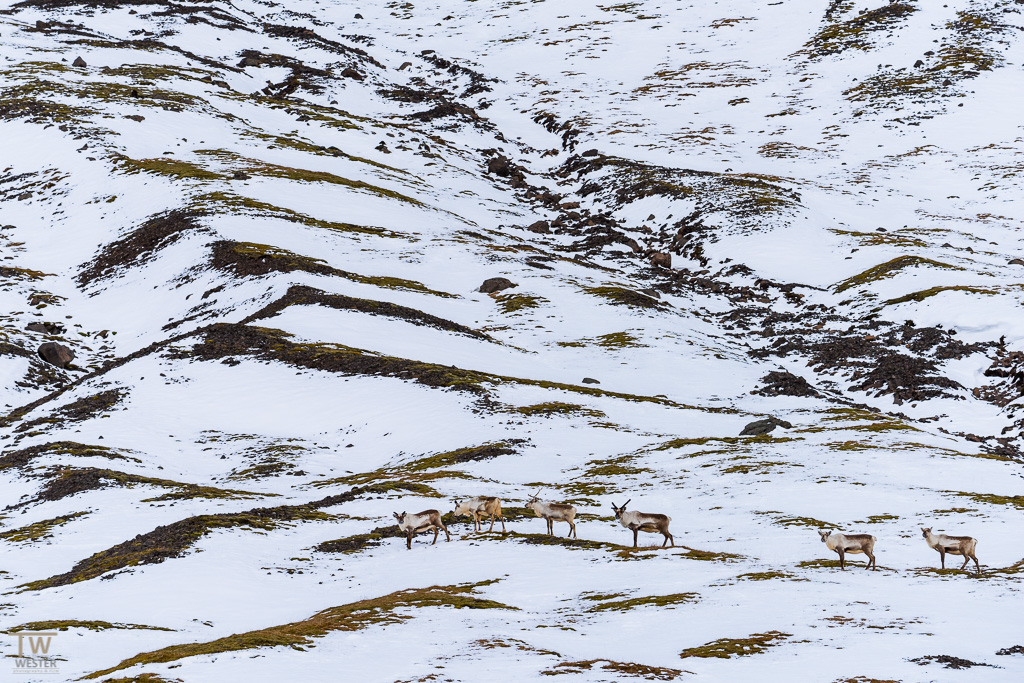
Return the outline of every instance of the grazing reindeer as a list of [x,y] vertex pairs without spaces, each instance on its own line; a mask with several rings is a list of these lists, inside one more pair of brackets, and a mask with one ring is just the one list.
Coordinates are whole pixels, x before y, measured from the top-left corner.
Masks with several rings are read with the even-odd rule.
[[876,537],[866,534],[845,534],[820,530],[821,541],[830,549],[838,553],[840,559],[841,569],[845,570],[845,553],[855,554],[865,553],[869,559],[866,569],[878,570],[873,550]]
[[416,533],[433,529],[435,534],[432,545],[436,543],[440,530],[444,530],[446,537],[446,541],[450,541],[450,535],[441,518],[440,512],[436,510],[426,510],[418,514],[398,513],[392,513],[398,521],[399,529],[407,534],[407,549],[411,549],[411,542]]
[[645,513],[634,511],[626,512],[626,506],[631,502],[631,498],[619,508],[612,502],[612,507],[616,518],[624,527],[633,531],[635,549],[637,545],[638,531],[660,533],[664,536],[663,547],[671,541],[674,548],[674,539],[669,530],[669,525],[671,518],[663,514]]
[[573,505],[549,502],[540,502],[539,497],[540,491],[535,495],[530,497],[525,507],[534,511],[537,516],[546,520],[548,535],[553,535],[553,521],[566,521],[570,527],[570,531],[566,538],[576,537],[576,527],[574,521],[576,510]]
[[975,554],[977,540],[967,536],[948,536],[944,534],[935,535],[930,528],[921,528],[922,533],[928,545],[940,553],[941,565],[944,570],[945,554],[960,555],[964,556],[964,562],[960,569],[964,570],[971,558],[975,561],[977,571],[980,575],[980,566]]
[[493,532],[495,518],[500,519],[502,526],[502,533],[506,532],[504,519],[502,515],[500,499],[495,497],[486,497],[478,496],[462,502],[457,500],[453,501],[455,508],[453,514],[461,516],[471,515],[475,523],[475,531],[481,531],[480,517],[490,515],[491,525],[489,532]]

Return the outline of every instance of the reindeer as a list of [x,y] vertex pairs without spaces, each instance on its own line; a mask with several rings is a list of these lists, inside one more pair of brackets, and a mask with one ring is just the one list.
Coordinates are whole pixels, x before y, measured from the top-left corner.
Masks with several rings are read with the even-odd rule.
[[491,525],[489,532],[493,532],[495,518],[500,519],[502,526],[502,533],[506,532],[504,519],[501,510],[501,499],[494,497],[486,497],[478,496],[462,502],[457,500],[453,501],[455,508],[452,514],[462,516],[472,515],[475,523],[475,531],[481,531],[480,517],[490,515]]
[[416,533],[433,529],[435,534],[432,545],[436,543],[440,529],[446,533],[446,541],[450,541],[450,535],[442,520],[439,511],[431,509],[417,514],[400,513],[392,513],[398,522],[399,529],[407,534],[407,549],[411,549],[411,542]]
[[634,548],[637,548],[638,531],[660,533],[664,536],[663,547],[670,542],[674,548],[674,539],[669,530],[669,525],[671,518],[663,514],[645,513],[634,511],[626,512],[626,506],[631,502],[631,498],[619,508],[612,502],[612,507],[616,518],[624,527],[633,531],[634,541]]
[[547,520],[547,535],[553,535],[553,521],[566,521],[570,527],[570,531],[566,538],[573,537],[578,538],[574,521],[576,509],[573,505],[549,502],[541,502],[539,498],[540,490],[538,493],[530,497],[525,507],[534,511],[537,516]]
[[980,565],[975,554],[977,540],[968,536],[948,536],[944,534],[934,535],[931,528],[921,528],[923,536],[929,546],[939,552],[941,560],[941,566],[944,570],[945,554],[960,555],[964,556],[964,562],[960,569],[964,570],[971,559],[975,562],[977,571],[980,575]]
[[842,570],[845,570],[845,553],[856,554],[865,553],[869,559],[866,569],[878,570],[873,550],[876,537],[866,534],[845,534],[823,530],[819,530],[820,539],[829,549],[838,553]]

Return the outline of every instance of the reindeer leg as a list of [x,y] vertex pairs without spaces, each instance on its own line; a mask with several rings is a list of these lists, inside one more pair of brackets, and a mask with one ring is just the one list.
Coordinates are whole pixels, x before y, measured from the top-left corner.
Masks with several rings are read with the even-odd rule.
[[439,528],[435,526],[433,529],[435,534],[433,540],[432,545],[436,544],[437,539],[439,534]]
[[837,551],[839,555],[841,567],[842,570],[845,570],[845,554],[843,550],[842,549],[838,549]]
[[415,532],[411,529],[410,529],[408,530],[407,531],[407,549],[411,549],[411,543]]
[[[572,537],[575,538],[579,538],[576,534],[576,527],[574,522],[569,520],[569,524],[571,528],[570,531]],[[569,536],[571,535],[567,534],[567,538],[571,537]]]
[[869,569],[877,570],[877,566],[875,562],[875,557],[873,553],[866,551],[870,560],[867,565],[865,569]]
[[491,516],[491,525],[488,533],[492,533],[495,521],[495,516],[493,513]]
[[548,535],[554,535],[553,532],[553,520],[549,518],[546,519],[547,525],[547,531]]
[[965,558],[963,564],[960,569],[962,570],[960,571],[964,570],[968,563],[970,559],[970,558],[965,552]]
[[941,561],[941,568],[944,569],[945,549],[941,546],[939,546],[939,550]]
[[502,515],[500,518],[502,526],[502,533],[506,533],[505,522],[505,521]]
[[638,528],[634,526],[630,528],[633,530],[634,539],[634,543],[633,547],[635,548],[638,547]]
[[980,565],[978,561],[978,560],[974,554],[972,554],[971,557],[974,561],[976,565],[976,569],[978,574],[980,575]]
[[448,530],[446,526],[442,523],[442,527],[441,527],[444,531],[446,535],[446,542],[450,542],[450,535]]

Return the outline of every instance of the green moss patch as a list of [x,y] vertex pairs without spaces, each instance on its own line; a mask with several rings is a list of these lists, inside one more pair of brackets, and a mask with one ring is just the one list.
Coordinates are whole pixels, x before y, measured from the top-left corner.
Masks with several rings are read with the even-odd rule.
[[1024,511],[1024,496],[1007,496],[991,494],[971,493],[952,491],[947,491],[944,493],[968,498],[976,503],[980,503],[992,505],[998,505],[1015,507]]
[[49,417],[30,420],[19,425],[14,431],[23,432],[44,425],[59,425],[84,421],[95,417],[112,408],[124,398],[127,393],[126,389],[111,389],[78,399],[55,410]]
[[62,455],[78,457],[101,457],[109,459],[140,461],[138,459],[126,456],[108,447],[88,445],[70,441],[57,441],[13,451],[9,451],[0,457],[0,471],[9,468],[23,468],[29,465],[34,459],[50,455]]
[[819,31],[805,46],[805,51],[812,56],[822,56],[836,54],[852,49],[867,51],[874,47],[870,37],[873,32],[892,29],[918,9],[914,5],[904,2],[894,2],[872,9],[863,11],[849,20],[830,24]]
[[87,515],[87,512],[77,512],[37,522],[21,528],[0,532],[0,538],[9,542],[24,542],[37,541],[53,537],[52,530],[77,518]]
[[778,644],[792,635],[774,630],[763,633],[757,633],[745,638],[725,638],[713,641],[700,646],[683,650],[679,657],[686,659],[690,657],[713,658],[727,658],[751,655],[763,653],[769,648]]
[[619,612],[632,610],[636,608],[649,606],[662,607],[693,603],[699,601],[700,597],[698,593],[678,593],[661,596],[649,596],[604,602],[589,608],[588,612],[614,611]]
[[585,407],[581,405],[558,402],[547,402],[531,405],[518,407],[514,410],[520,414],[527,416],[536,416],[575,415],[596,418],[602,418],[606,415],[601,411]]
[[744,573],[735,577],[739,581],[760,581],[783,580],[804,580],[786,572],[774,571],[767,571],[763,572]]
[[382,276],[366,276],[333,268],[321,259],[296,254],[287,250],[264,244],[224,240],[220,240],[211,244],[211,267],[242,277],[262,276],[275,272],[289,273],[297,271],[315,274],[340,277],[356,282],[385,288],[411,291],[455,299],[455,295],[431,290],[419,282],[398,278]]
[[872,267],[835,285],[834,292],[839,293],[855,287],[861,287],[889,277],[901,271],[911,267],[922,266],[952,270],[963,270],[963,268],[926,258],[917,256],[902,256]]
[[190,205],[196,210],[221,214],[226,213],[273,217],[309,227],[344,234],[360,234],[391,238],[398,238],[416,242],[415,238],[380,227],[358,225],[354,224],[321,220],[296,211],[232,193],[219,191],[205,194],[194,199]]
[[457,323],[408,307],[388,302],[365,299],[336,294],[328,294],[320,290],[302,285],[292,285],[285,295],[243,319],[240,324],[248,324],[258,320],[273,317],[290,306],[303,305],[316,305],[339,310],[351,310],[378,316],[394,318],[413,324],[467,335],[480,339],[491,340],[486,334]]
[[107,469],[89,468],[57,467],[51,472],[49,481],[37,496],[37,500],[52,501],[72,496],[82,491],[93,490],[110,486],[121,486],[130,488],[136,485],[144,485],[175,489],[173,491],[154,498],[143,499],[143,502],[155,502],[171,500],[184,500],[197,498],[216,499],[238,499],[263,497],[269,494],[261,494],[244,491],[218,488],[149,477]]
[[651,296],[624,287],[614,286],[599,286],[595,287],[585,287],[584,292],[602,298],[615,305],[621,305],[638,308],[653,309],[663,309],[668,308],[666,304]]
[[113,160],[115,165],[128,175],[145,173],[167,177],[178,180],[201,181],[212,181],[227,180],[229,176],[216,172],[187,161],[170,158],[154,158],[137,160],[121,155],[114,155]]
[[93,679],[137,665],[172,662],[188,657],[261,648],[286,646],[302,650],[314,646],[313,639],[335,631],[357,631],[373,625],[390,625],[414,618],[414,614],[419,608],[440,607],[479,609],[516,609],[507,605],[477,596],[476,589],[491,582],[476,583],[405,590],[324,610],[302,621],[233,635],[208,642],[175,645],[129,658],[110,668],[89,674],[83,678]]
[[510,315],[523,311],[540,307],[544,303],[548,301],[542,297],[522,294],[498,294],[493,297],[497,302],[502,313]]
[[428,469],[444,468],[457,464],[480,461],[499,457],[505,455],[512,455],[517,453],[516,447],[521,444],[522,440],[510,440],[469,447],[446,452],[420,459],[404,464],[401,468],[413,471],[420,471]]
[[[634,395],[562,383],[511,377],[376,354],[371,352],[335,344],[302,344],[289,341],[291,335],[280,330],[235,324],[213,324],[204,330],[205,339],[187,352],[178,352],[178,356],[209,360],[240,356],[251,356],[265,360],[275,360],[301,367],[345,374],[379,375],[411,380],[433,387],[455,389],[485,394],[488,386],[511,383],[572,392],[594,396],[655,403],[678,408],[693,408],[664,398]],[[699,408],[707,412],[736,412],[728,408]]]
[[541,675],[550,676],[569,674],[578,674],[596,669],[606,672],[617,679],[627,676],[650,680],[669,681],[678,680],[684,672],[673,668],[653,666],[629,662],[622,662],[604,659],[591,659],[593,660],[570,661],[558,663],[551,669],[540,671]]
[[405,534],[399,530],[397,524],[375,528],[371,532],[322,542],[312,548],[320,552],[333,553],[354,554],[367,548],[379,546],[385,538],[406,538]]
[[994,295],[999,293],[995,290],[988,288],[969,286],[937,286],[931,288],[915,292],[891,299],[887,300],[883,305],[887,306],[910,302],[921,302],[928,298],[944,292],[965,292],[973,294]]
[[33,632],[44,631],[66,631],[70,629],[86,629],[91,631],[116,630],[136,630],[175,631],[171,628],[123,623],[114,623],[103,621],[56,620],[24,623],[1,632],[11,634],[26,631]]

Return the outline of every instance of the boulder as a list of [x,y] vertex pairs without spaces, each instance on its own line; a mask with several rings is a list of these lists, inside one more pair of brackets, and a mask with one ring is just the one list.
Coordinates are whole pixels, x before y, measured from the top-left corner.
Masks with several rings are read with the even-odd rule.
[[485,294],[495,293],[507,289],[517,287],[518,285],[503,277],[498,277],[494,278],[489,278],[482,283],[478,291]]
[[354,69],[350,68],[345,68],[341,73],[341,77],[350,78],[359,81],[365,80],[363,74]]
[[671,269],[672,259],[671,254],[663,252],[655,252],[650,258],[651,265],[668,269]]
[[769,433],[779,426],[788,429],[793,428],[792,424],[786,421],[778,419],[773,416],[767,418],[755,421],[747,424],[740,433],[741,436],[757,436]]
[[64,368],[68,366],[75,357],[74,351],[68,347],[55,342],[47,342],[39,346],[38,353],[41,359],[58,367]]
[[586,378],[583,378],[582,383],[589,384],[600,384],[600,382],[596,379],[588,377],[584,377]]
[[75,68],[76,67],[82,68],[87,67],[87,64],[80,56],[76,58],[72,64]]
[[525,228],[529,231],[540,234],[546,234],[550,233],[550,223],[545,220],[540,220],[530,225]]

